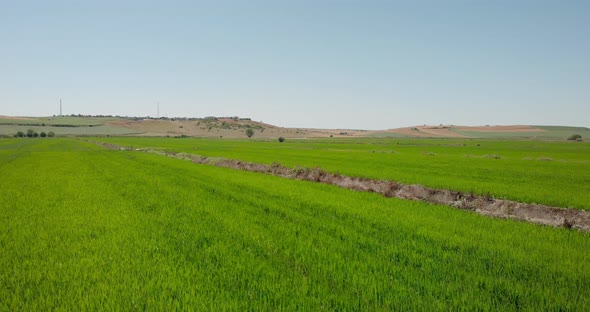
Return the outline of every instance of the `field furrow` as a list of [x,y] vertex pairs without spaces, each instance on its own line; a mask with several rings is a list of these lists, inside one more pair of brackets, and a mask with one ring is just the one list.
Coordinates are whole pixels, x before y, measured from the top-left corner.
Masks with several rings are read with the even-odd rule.
[[432,140],[362,139],[314,140],[291,140],[281,143],[275,141],[145,138],[97,138],[96,140],[128,147],[137,147],[195,154],[210,157],[217,157],[266,164],[279,163],[284,166],[313,168],[318,167],[328,172],[344,174],[348,176],[395,181],[406,184],[420,184],[430,188],[451,190],[528,203],[586,210],[590,209],[590,144],[583,142],[504,141],[462,139]]

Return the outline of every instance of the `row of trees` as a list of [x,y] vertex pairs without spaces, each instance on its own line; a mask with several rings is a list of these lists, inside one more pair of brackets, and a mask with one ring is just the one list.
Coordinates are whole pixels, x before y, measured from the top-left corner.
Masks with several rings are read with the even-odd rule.
[[28,138],[37,137],[55,137],[55,133],[51,131],[47,133],[46,132],[42,132],[38,133],[31,129],[28,129],[26,133],[19,131],[13,136],[16,137],[30,137]]

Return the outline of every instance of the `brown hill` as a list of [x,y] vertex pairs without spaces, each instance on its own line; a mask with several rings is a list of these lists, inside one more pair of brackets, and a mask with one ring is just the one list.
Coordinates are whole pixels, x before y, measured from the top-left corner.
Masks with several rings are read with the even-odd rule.
[[17,117],[0,115],[0,136],[14,136],[18,131],[25,132],[29,129],[39,132],[53,132],[57,135],[92,136],[96,135],[145,136],[166,136],[175,137],[179,136],[225,138],[246,138],[246,129],[253,129],[255,138],[274,138],[283,137],[287,138],[348,137],[434,138],[511,138],[564,139],[574,134],[580,134],[585,138],[590,136],[590,129],[581,127],[539,126],[518,125],[502,126],[466,126],[444,125],[431,126],[427,125],[400,128],[376,131],[371,130],[297,128],[289,128],[276,126],[271,124],[254,121],[249,118],[229,117],[181,118],[148,118],[109,116],[85,116],[79,115],[44,117]]

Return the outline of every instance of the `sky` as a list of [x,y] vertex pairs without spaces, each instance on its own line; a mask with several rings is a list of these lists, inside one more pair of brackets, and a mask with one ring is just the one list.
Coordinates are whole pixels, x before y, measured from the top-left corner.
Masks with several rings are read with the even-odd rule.
[[590,126],[590,1],[482,1],[420,1],[348,1],[344,0],[242,1],[61,1],[0,0],[0,115],[45,116],[59,114],[59,99],[63,101],[63,114],[156,116],[159,102],[161,116],[175,117],[238,116],[281,126],[298,127],[364,129],[383,129],[426,124],[483,125],[503,125],[518,124]]

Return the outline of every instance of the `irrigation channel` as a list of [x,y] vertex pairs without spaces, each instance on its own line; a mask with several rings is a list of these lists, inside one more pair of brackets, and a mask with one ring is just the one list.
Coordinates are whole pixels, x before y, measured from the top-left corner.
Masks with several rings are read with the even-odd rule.
[[276,163],[268,165],[214,157],[209,157],[193,154],[172,152],[149,148],[130,148],[104,142],[88,141],[113,150],[131,151],[152,153],[185,160],[189,160],[195,163],[268,174],[286,178],[329,184],[353,190],[379,193],[386,197],[393,197],[402,199],[423,201],[475,212],[482,215],[500,218],[507,218],[556,227],[562,227],[586,231],[590,231],[590,211],[556,207],[531,203],[525,203],[448,190],[433,189],[416,184],[404,184],[393,181],[353,177],[327,172],[319,168],[309,168],[301,167],[289,168]]

